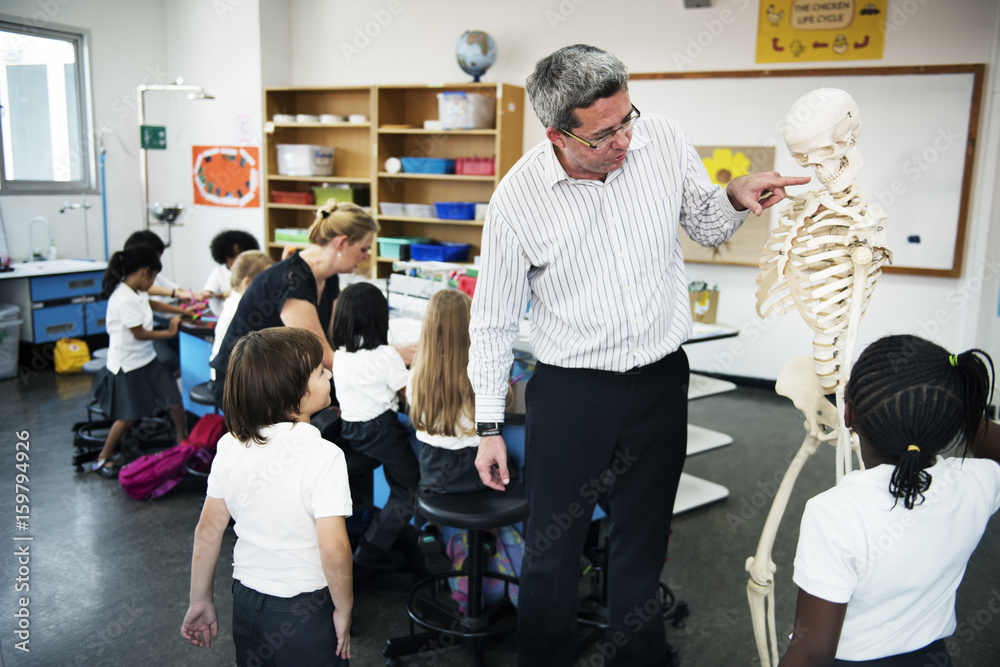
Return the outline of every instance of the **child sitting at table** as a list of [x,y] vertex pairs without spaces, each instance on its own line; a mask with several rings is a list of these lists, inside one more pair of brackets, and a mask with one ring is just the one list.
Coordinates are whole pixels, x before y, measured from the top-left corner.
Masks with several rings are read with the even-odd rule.
[[[230,291],[223,304],[222,309],[214,330],[214,340],[209,361],[215,358],[219,351],[228,329],[236,313],[242,295],[256,276],[274,263],[270,256],[260,250],[249,250],[241,253],[233,263],[230,280]],[[216,369],[210,368],[210,374],[213,381],[216,377]]]
[[[474,421],[474,394],[467,370],[470,345],[469,327],[471,300],[465,293],[455,290],[441,290],[432,295],[424,314],[421,332],[406,392],[410,417],[421,445],[419,460],[420,468],[419,494],[463,493],[486,490],[475,465],[479,442]],[[451,570],[451,562],[446,558],[440,527],[429,524],[418,538],[427,568],[432,572],[445,572]],[[517,467],[513,461],[507,461],[512,480],[519,478]],[[508,391],[508,408],[514,394]]]
[[203,288],[203,294],[207,295],[211,311],[220,318],[224,307],[224,300],[229,294],[231,289],[232,271],[235,261],[241,253],[252,250],[259,250],[259,245],[255,237],[245,231],[237,230],[226,230],[216,235],[212,240],[210,246],[211,256],[218,266],[211,272]]
[[390,492],[389,497],[360,540],[354,555],[355,565],[370,569],[396,569],[406,560],[401,553],[392,548],[397,538],[413,516],[415,496],[419,479],[419,465],[410,444],[408,431],[398,420],[399,391],[404,389],[409,378],[409,372],[398,350],[388,343],[388,303],[381,291],[371,283],[359,282],[347,286],[337,298],[333,326],[333,377],[341,412],[341,431],[339,444],[377,460],[382,464]]

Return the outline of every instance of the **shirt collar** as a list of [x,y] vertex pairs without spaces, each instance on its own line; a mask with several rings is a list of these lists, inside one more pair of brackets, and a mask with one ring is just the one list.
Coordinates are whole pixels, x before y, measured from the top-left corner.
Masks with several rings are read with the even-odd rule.
[[[577,180],[569,176],[559,161],[555,151],[555,146],[550,140],[546,139],[543,148],[546,182],[550,189],[562,180],[571,181]],[[626,167],[632,153],[643,148],[650,143],[650,139],[641,131],[642,119],[641,117],[633,130],[633,134],[624,163],[622,168],[610,173],[608,180],[614,180]]]

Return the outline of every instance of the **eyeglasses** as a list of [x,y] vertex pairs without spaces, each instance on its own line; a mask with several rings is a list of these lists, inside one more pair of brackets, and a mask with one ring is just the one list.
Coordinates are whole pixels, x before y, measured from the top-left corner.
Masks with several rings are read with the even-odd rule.
[[559,130],[564,134],[577,140],[592,149],[601,149],[607,146],[612,142],[619,132],[627,132],[631,130],[635,123],[640,118],[641,112],[633,105],[631,106],[632,114],[618,127],[593,143],[589,142],[574,134],[566,130]]

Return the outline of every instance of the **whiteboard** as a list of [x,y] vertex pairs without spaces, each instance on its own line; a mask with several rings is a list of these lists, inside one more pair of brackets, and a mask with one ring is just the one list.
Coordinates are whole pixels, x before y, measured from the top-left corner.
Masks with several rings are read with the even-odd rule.
[[[885,209],[893,266],[885,271],[945,276],[960,276],[982,85],[984,65],[830,70],[800,70],[643,74],[632,74],[629,85],[632,102],[644,113],[664,114],[678,122],[695,145],[775,146],[775,169],[784,175],[814,175],[791,160],[783,141],[780,124],[794,101],[807,92],[824,86],[846,90],[857,102],[863,123],[859,143],[864,164],[857,181],[866,201],[879,204]],[[791,189],[792,194],[822,189],[815,179],[810,184]]]

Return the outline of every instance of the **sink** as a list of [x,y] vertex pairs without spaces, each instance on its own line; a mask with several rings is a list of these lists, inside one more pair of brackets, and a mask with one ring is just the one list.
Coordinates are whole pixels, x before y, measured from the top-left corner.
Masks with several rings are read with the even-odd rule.
[[58,259],[54,260],[35,261],[12,263],[11,267],[13,271],[0,274],[0,277],[11,277],[54,274],[84,271],[102,270],[106,267],[106,263],[77,259]]

